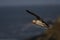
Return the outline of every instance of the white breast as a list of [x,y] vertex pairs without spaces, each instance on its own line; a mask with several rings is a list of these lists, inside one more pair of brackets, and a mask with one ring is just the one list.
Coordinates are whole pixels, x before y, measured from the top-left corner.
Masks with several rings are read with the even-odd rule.
[[46,26],[46,24],[39,20],[36,20],[36,24],[42,26]]

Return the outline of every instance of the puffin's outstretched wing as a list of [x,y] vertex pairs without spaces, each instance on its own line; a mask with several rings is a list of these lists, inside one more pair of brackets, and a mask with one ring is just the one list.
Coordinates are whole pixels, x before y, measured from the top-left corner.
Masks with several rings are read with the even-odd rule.
[[35,13],[31,12],[28,10],[26,10],[28,13],[34,16],[39,20],[41,20],[41,18],[37,15]]

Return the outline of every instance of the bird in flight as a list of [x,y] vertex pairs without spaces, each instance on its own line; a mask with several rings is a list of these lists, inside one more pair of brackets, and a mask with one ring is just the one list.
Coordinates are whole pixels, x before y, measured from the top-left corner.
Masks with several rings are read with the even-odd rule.
[[32,20],[32,23],[43,27],[49,27],[49,26],[44,20],[34,13],[28,10],[25,11],[32,15],[36,17],[36,19]]

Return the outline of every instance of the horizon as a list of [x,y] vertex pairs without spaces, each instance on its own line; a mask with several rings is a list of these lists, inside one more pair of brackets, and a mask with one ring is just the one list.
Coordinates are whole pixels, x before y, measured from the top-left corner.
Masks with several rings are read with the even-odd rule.
[[32,6],[36,5],[34,6],[41,5],[60,5],[60,1],[58,0],[59,1],[55,0],[0,0],[0,7],[7,6]]

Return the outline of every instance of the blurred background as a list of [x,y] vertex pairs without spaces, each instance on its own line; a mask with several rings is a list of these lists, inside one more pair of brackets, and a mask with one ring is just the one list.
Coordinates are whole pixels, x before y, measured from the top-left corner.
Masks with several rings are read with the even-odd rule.
[[35,18],[29,14],[25,11],[26,9],[30,10],[38,15],[44,20],[47,22],[48,21],[54,21],[59,15],[60,17],[60,0],[0,0],[0,40],[24,40],[31,37],[35,37],[34,36],[42,34],[44,32],[45,28],[42,28],[32,24],[32,20]]

